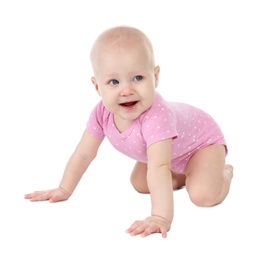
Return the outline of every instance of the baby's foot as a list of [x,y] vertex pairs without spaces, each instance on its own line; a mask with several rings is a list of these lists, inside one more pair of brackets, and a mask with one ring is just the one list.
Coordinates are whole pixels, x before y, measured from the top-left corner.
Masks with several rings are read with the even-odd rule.
[[228,164],[226,164],[224,170],[224,175],[227,177],[230,182],[231,182],[231,180],[233,177],[233,170],[234,170],[232,165]]

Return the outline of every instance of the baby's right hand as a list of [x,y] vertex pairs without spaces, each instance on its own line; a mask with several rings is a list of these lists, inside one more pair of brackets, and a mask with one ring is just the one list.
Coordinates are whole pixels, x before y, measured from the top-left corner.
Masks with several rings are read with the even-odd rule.
[[70,194],[63,189],[62,188],[58,188],[56,189],[41,191],[36,191],[32,193],[28,194],[27,194],[23,197],[26,199],[28,199],[33,202],[38,201],[43,201],[47,200],[52,203],[53,202],[57,202],[67,200],[70,196]]

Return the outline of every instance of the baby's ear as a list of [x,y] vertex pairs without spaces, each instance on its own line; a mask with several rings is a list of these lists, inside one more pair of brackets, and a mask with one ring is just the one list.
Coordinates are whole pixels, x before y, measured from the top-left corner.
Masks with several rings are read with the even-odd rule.
[[98,85],[95,77],[91,77],[91,80],[93,84],[95,87],[96,92],[100,95]]
[[155,84],[155,87],[157,87],[159,82],[159,78],[160,68],[159,66],[156,66],[154,69]]

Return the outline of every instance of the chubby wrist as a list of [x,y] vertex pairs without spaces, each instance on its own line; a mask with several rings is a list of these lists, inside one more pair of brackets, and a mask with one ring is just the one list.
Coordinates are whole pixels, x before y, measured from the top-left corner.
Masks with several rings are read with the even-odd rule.
[[71,195],[71,193],[67,191],[67,190],[60,186],[59,187],[58,189],[67,196],[70,197]]
[[153,214],[150,216],[155,217],[161,219],[164,221],[165,221],[169,224],[171,225],[173,218],[169,218],[161,216],[162,215]]

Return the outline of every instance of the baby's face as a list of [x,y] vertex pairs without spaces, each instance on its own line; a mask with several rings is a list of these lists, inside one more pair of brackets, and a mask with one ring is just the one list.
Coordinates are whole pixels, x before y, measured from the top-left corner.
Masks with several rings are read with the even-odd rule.
[[97,68],[95,71],[95,78],[92,79],[97,91],[101,97],[104,105],[110,112],[114,113],[114,119],[119,128],[121,124],[128,125],[137,118],[151,106],[154,100],[155,94],[155,89],[158,83],[159,67],[154,67],[154,63],[150,57],[150,52],[146,47],[134,43],[125,48],[121,47],[113,50],[109,49],[101,51],[98,56],[95,66]]

